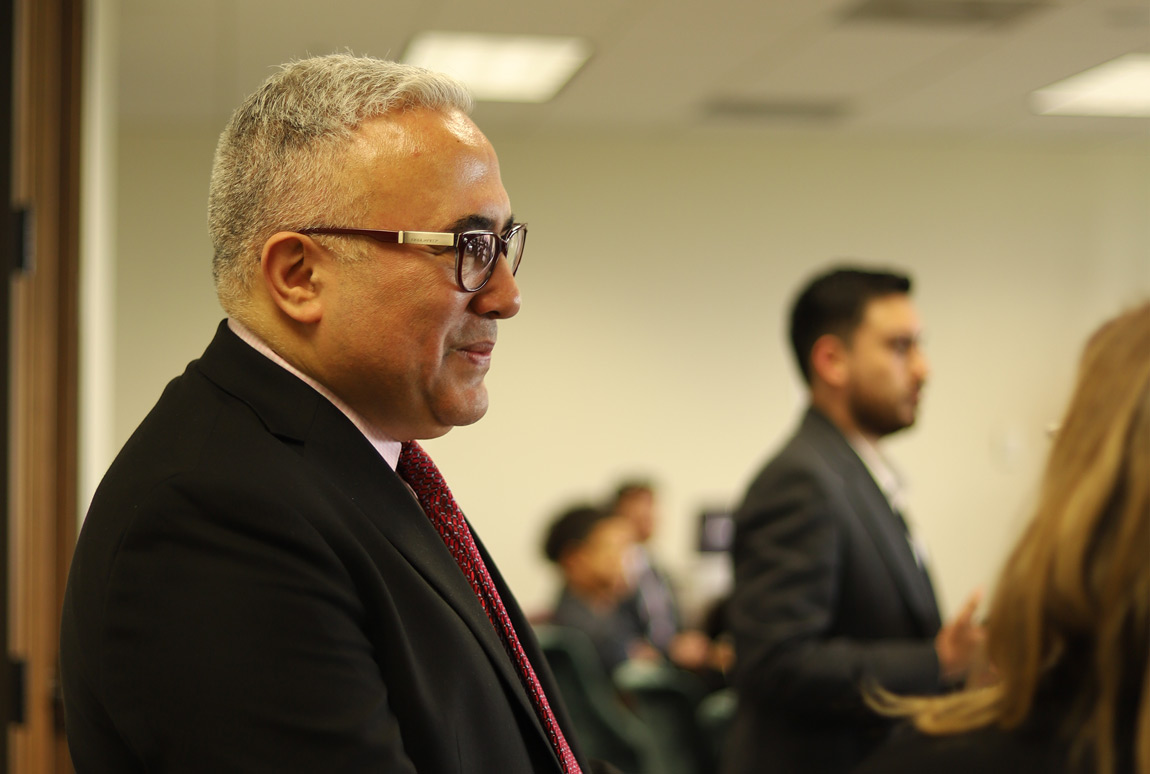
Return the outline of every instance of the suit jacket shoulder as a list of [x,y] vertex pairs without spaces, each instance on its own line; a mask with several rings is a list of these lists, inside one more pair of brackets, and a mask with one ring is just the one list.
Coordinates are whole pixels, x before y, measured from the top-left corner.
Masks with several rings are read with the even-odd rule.
[[822,544],[833,546],[837,557],[828,561],[846,561],[864,550],[873,570],[884,566],[923,636],[933,636],[941,624],[931,584],[917,562],[900,523],[870,472],[843,435],[827,418],[813,408],[808,410],[795,434],[756,477],[736,515],[737,534],[749,538],[742,543],[736,542],[736,562],[741,548],[747,549],[756,531],[772,540],[771,533],[803,529],[818,530],[823,536]]
[[931,639],[938,626],[937,608],[894,514],[866,468],[839,431],[824,417],[811,409],[796,432],[755,478],[737,512],[734,546],[735,587],[728,610],[738,656],[733,680],[740,699],[728,753],[729,772],[754,772],[763,760],[771,760],[781,774],[816,774],[846,770],[882,739],[890,724],[870,711],[862,700],[862,686],[872,681],[900,694],[930,692],[938,689],[938,664]]

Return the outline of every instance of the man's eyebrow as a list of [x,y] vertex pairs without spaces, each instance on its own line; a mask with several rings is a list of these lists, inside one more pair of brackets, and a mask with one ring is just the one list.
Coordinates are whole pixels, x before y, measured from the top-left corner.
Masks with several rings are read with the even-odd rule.
[[514,215],[508,217],[502,229],[496,229],[496,222],[490,218],[481,215],[473,214],[461,218],[449,227],[449,231],[456,233],[461,233],[467,231],[481,230],[490,231],[501,234],[505,233],[511,226],[514,222]]

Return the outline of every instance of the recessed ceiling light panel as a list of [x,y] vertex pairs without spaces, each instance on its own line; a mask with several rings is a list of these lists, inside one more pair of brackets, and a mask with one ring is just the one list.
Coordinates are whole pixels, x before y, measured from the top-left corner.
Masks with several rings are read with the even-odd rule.
[[1034,112],[1046,115],[1065,115],[1131,117],[1150,117],[1150,54],[1132,53],[1095,67],[1035,92],[1032,96]]
[[477,100],[521,102],[544,102],[552,98],[586,61],[591,53],[591,46],[585,39],[575,37],[500,35],[448,32],[427,32],[417,35],[411,42],[403,58],[404,62],[447,73],[460,79],[468,85]]
[[1036,11],[1050,9],[1054,4],[1047,0],[861,0],[844,12],[844,18],[850,22],[906,23],[957,26],[1001,25],[1015,22]]

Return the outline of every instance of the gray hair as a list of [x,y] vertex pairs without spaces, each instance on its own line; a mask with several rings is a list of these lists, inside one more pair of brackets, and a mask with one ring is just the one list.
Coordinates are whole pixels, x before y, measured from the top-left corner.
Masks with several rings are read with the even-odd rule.
[[349,187],[340,183],[340,155],[350,144],[357,128],[366,120],[409,108],[472,111],[472,98],[466,87],[452,77],[419,67],[366,57],[338,54],[288,62],[237,108],[218,141],[211,178],[208,208],[208,224],[214,252],[212,271],[221,305],[232,316],[243,320],[264,241],[278,230],[333,223],[335,219],[354,216]]

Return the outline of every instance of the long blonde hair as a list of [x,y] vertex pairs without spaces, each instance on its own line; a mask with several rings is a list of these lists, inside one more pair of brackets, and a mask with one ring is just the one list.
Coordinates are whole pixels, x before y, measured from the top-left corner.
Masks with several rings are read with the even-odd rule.
[[918,730],[933,734],[949,734],[991,725],[1007,729],[1018,727],[1033,712],[1039,688],[1070,673],[1076,690],[1070,730],[1075,755],[1093,754],[1097,774],[1113,774],[1117,761],[1133,759],[1138,774],[1150,774],[1150,302],[1109,321],[1093,335],[1085,349],[1074,394],[1050,452],[1036,512],[1003,569],[988,614],[987,656],[999,677],[993,685],[932,698],[880,698],[879,711],[911,717]]

